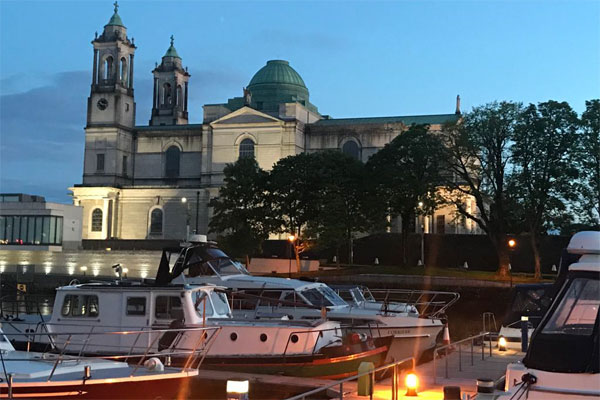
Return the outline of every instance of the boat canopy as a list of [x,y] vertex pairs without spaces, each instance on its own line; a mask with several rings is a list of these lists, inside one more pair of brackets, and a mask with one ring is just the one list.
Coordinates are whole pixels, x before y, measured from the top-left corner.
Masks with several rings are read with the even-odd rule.
[[600,373],[599,320],[600,296],[600,273],[593,271],[571,271],[565,283],[553,304],[534,333],[528,352],[523,362],[526,367],[545,371],[571,373]]

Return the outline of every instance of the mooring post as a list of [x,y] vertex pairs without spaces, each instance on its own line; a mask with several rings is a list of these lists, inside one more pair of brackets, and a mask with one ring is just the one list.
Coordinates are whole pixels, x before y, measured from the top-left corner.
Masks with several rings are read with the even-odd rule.
[[471,366],[475,365],[474,364],[474,348],[473,339],[471,339]]
[[339,387],[339,399],[342,400],[343,400],[344,395],[343,390],[343,382],[340,382]]

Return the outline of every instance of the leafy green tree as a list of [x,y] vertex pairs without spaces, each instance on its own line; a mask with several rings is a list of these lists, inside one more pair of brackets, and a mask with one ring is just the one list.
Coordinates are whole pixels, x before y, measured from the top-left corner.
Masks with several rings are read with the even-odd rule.
[[441,200],[437,190],[441,180],[440,170],[442,166],[442,158],[443,150],[441,140],[429,131],[427,125],[413,125],[407,131],[402,133],[369,159],[367,163],[370,178],[376,187],[375,191],[380,202],[379,209],[388,211],[392,217],[401,216],[402,227],[403,263],[407,264],[406,242],[407,232],[412,231],[415,215],[428,215],[437,207]]
[[575,183],[578,177],[578,169],[574,160],[577,152],[578,130],[578,116],[566,102],[549,101],[535,105],[531,104],[520,114],[514,133],[512,150],[512,165],[514,169],[509,186],[510,195],[516,199],[518,211],[526,230],[530,235],[534,258],[536,279],[541,279],[540,242],[539,237],[568,217],[568,202],[576,199],[577,192]]
[[344,242],[348,242],[348,262],[353,264],[352,241],[356,232],[366,231],[368,222],[366,217],[364,200],[366,195],[365,189],[366,177],[363,163],[339,151],[325,151],[313,155],[318,166],[316,184],[314,188],[318,195],[314,206],[317,210],[316,218],[308,221],[308,233],[314,237],[317,245],[321,247],[335,248],[338,262],[340,258],[339,251]]
[[265,193],[268,174],[260,168],[254,158],[240,158],[236,163],[228,164],[224,170],[224,185],[220,188],[218,197],[212,199],[209,204],[213,209],[213,215],[209,225],[209,232],[221,234],[220,240],[224,247],[237,256],[245,256],[248,262],[250,256],[260,249],[262,242],[268,238],[270,227],[269,207]]
[[[511,211],[507,206],[510,200],[507,195],[507,179],[512,155],[511,148],[511,141],[515,134],[518,118],[522,111],[521,104],[510,102],[494,102],[476,108],[465,114],[458,122],[445,126],[443,134],[445,151],[445,185],[452,195],[447,198],[456,208],[459,214],[476,222],[481,229],[489,236],[495,248],[498,259],[498,274],[502,277],[508,276],[509,252],[507,245],[508,222]],[[477,212],[473,212],[466,204],[473,198],[477,207]]]
[[582,185],[580,185],[582,213],[584,217],[583,223],[600,230],[600,99],[594,99],[586,102],[586,108],[581,117],[581,140],[580,142],[581,154],[580,162],[582,174]]
[[303,229],[309,221],[313,221],[318,214],[317,201],[319,195],[317,189],[320,185],[320,174],[317,159],[314,154],[300,153],[301,154],[285,157],[276,163],[269,175],[268,182],[268,201],[270,205],[269,214],[271,216],[270,233],[278,233],[293,234],[296,238],[293,243],[298,269],[300,264],[299,254],[308,248],[308,242],[303,234]]

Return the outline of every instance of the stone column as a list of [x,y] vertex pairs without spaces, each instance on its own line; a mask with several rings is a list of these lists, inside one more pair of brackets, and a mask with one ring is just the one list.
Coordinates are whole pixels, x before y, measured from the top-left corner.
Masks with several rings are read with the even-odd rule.
[[93,68],[93,78],[92,82],[94,86],[95,85],[97,84],[97,64],[98,50],[96,49],[94,49]]
[[134,55],[132,54],[130,54],[130,61],[129,70],[130,68],[129,75],[129,88],[133,89],[133,85],[134,69]]
[[184,107],[184,111],[188,112],[188,83],[186,80],[185,84]]

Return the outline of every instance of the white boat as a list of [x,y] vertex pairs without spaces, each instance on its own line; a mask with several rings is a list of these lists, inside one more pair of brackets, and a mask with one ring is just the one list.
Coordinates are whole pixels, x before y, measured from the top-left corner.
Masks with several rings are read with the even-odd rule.
[[[359,361],[369,361],[381,365],[389,348],[385,344],[376,346],[365,338],[353,338],[352,343],[344,342],[342,331],[338,322],[321,320],[303,321],[233,319],[227,299],[221,288],[211,285],[177,285],[153,286],[125,281],[117,281],[110,283],[77,284],[58,288],[50,321],[44,324],[5,322],[6,327],[15,331],[47,333],[39,336],[43,345],[50,344],[60,350],[79,353],[92,354],[120,353],[127,354],[133,349],[149,347],[156,352],[171,347],[176,350],[202,349],[206,351],[203,367],[255,372],[257,365],[261,365],[261,372],[324,377],[337,377],[356,372]],[[99,332],[109,330],[143,329],[150,330],[166,328],[213,328],[210,332],[185,331],[176,341],[173,335],[147,335],[140,337],[129,335],[76,343],[64,332]],[[22,346],[32,346],[29,336],[26,332],[21,338]],[[299,366],[306,367],[301,372]],[[173,362],[179,361],[175,356]]]
[[507,399],[527,398],[531,400],[541,399],[548,400],[567,400],[600,398],[600,343],[599,339],[600,279],[600,232],[595,231],[579,232],[572,237],[567,250],[570,254],[579,255],[579,260],[569,266],[564,281],[555,299],[533,334],[526,356],[521,363],[511,364],[507,367],[505,393],[499,398]]
[[[187,366],[180,368],[165,367],[154,353],[147,351],[140,353],[146,356],[132,363],[124,362],[133,359],[136,354],[132,354],[128,357],[114,357],[110,359],[70,356],[62,354],[16,351],[0,329],[0,398],[9,399],[105,399],[109,398],[136,399],[177,398],[182,395],[195,398],[192,387],[198,384],[197,379],[198,369]],[[188,360],[194,362],[199,353],[190,352]],[[120,332],[114,332],[106,336],[122,336]],[[165,353],[157,355],[164,357]]]
[[329,320],[338,321],[355,332],[375,338],[391,338],[391,347],[388,353],[388,361],[414,357],[418,360],[428,349],[433,349],[441,338],[444,323],[441,318],[420,318],[413,308],[405,305],[394,310],[376,307],[354,306],[343,300],[337,293],[324,283],[273,277],[253,276],[238,262],[229,257],[213,243],[207,241],[201,234],[195,240],[181,249],[164,250],[156,281],[174,282],[189,284],[212,283],[230,288],[248,295],[259,296],[259,301],[253,303],[243,299],[236,301],[234,293],[233,309],[236,316],[253,319],[266,319],[287,316],[296,320],[311,320],[323,318],[323,307]]

